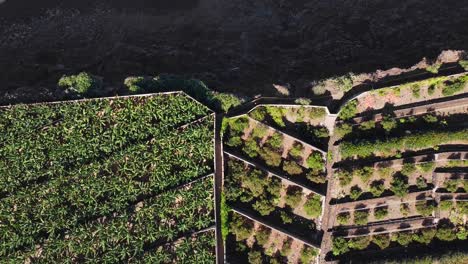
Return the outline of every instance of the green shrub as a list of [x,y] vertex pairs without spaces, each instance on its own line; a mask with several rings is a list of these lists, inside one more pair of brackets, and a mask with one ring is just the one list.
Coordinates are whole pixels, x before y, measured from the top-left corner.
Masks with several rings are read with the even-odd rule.
[[421,176],[420,175],[417,179],[416,184],[419,190],[420,189],[424,189],[428,187],[426,186],[428,186],[425,178]]
[[283,164],[283,169],[287,174],[292,175],[298,175],[303,173],[303,171],[302,167],[297,164],[296,162],[292,161],[285,161]]
[[355,170],[353,174],[355,175],[357,174],[361,179],[364,183],[367,183],[373,175],[374,169],[375,168],[368,166],[366,166]]
[[337,216],[337,220],[340,225],[344,225],[348,224],[350,219],[350,215],[349,212],[342,212],[344,213],[339,213]]
[[268,130],[269,130],[267,126],[261,125],[257,125],[252,131],[251,137],[260,139],[264,137],[268,134]]
[[284,242],[280,251],[280,254],[285,257],[289,256],[291,252],[292,239],[289,239],[289,238],[285,241]]
[[430,244],[434,237],[436,233],[436,229],[424,229],[422,230],[421,230],[417,233],[413,234],[413,241],[415,241],[419,243],[426,244],[426,245]]
[[435,167],[435,163],[433,162],[424,162],[426,163],[421,163],[417,165],[417,167],[420,171],[424,173],[428,173],[433,171]]
[[394,194],[400,197],[403,197],[407,195],[409,186],[407,182],[407,177],[405,177],[401,175],[395,175],[393,176],[393,180],[391,183],[391,191],[395,193]]
[[341,120],[346,120],[350,119],[356,115],[357,113],[357,107],[358,103],[356,99],[355,99],[345,104],[347,105],[343,106],[338,116]]
[[298,98],[293,101],[297,104],[304,105],[309,105],[311,104],[311,100],[307,98]]
[[295,208],[298,206],[302,199],[303,191],[302,193],[302,188],[290,188],[292,187],[288,188],[285,199],[285,203],[291,207],[291,208]]
[[378,235],[374,235],[372,238],[372,242],[377,245],[380,249],[384,249],[388,247],[390,244],[390,236],[387,234],[380,234]]
[[384,207],[378,207],[380,208],[375,208],[374,211],[374,216],[377,220],[381,220],[388,216],[388,208]]
[[275,133],[269,138],[268,139],[266,143],[273,148],[279,150],[282,148],[283,144],[283,136],[279,133]]
[[468,231],[465,227],[461,226],[458,229],[456,234],[457,238],[457,239],[462,240],[466,240],[468,237]]
[[442,241],[452,241],[456,239],[457,238],[456,233],[453,228],[447,225],[442,225],[444,226],[438,227],[436,235],[437,239],[441,240]]
[[382,181],[373,181],[370,186],[370,191],[374,197],[380,197],[383,193],[385,190],[384,182]]
[[368,219],[369,213],[367,210],[360,210],[358,211],[354,211],[354,223],[357,225],[366,225],[368,223]]
[[259,152],[259,154],[266,164],[270,166],[277,167],[281,164],[282,159],[281,154],[274,150],[268,147],[263,147]]
[[312,263],[314,259],[318,254],[318,251],[315,249],[311,247],[304,245],[304,247],[301,252],[301,258],[300,256],[301,261],[303,264]]
[[345,238],[339,237],[334,237],[332,241],[332,251],[333,255],[337,256],[349,252],[349,248],[348,243]]
[[253,158],[257,157],[260,151],[260,148],[257,143],[255,139],[251,138],[250,138],[245,141],[245,143],[243,149],[242,149],[245,154],[252,158]]
[[391,117],[385,115],[380,123],[382,127],[385,131],[389,132],[397,127],[398,124],[396,120]]
[[444,186],[449,192],[454,193],[457,191],[458,187],[458,180],[452,179],[446,179]]
[[431,72],[429,73],[437,74],[442,64],[440,63],[435,63],[426,67],[426,71]]
[[312,195],[312,194],[308,196],[303,208],[306,214],[311,217],[315,218],[320,216],[322,211],[322,204],[321,199],[319,195]]
[[221,195],[221,201],[220,205],[221,211],[220,209],[221,227],[221,232],[223,240],[224,241],[226,241],[227,236],[229,232],[229,211],[231,210],[229,206],[227,205],[226,200],[224,193],[222,194]]
[[240,98],[233,94],[229,93],[225,93],[213,92],[212,94],[214,102],[215,100],[217,105],[216,107],[217,109],[221,109],[224,113],[226,113],[233,107],[235,107],[241,105],[243,101]]
[[253,209],[254,209],[258,212],[263,216],[265,216],[269,215],[275,210],[275,206],[270,199],[261,199],[259,200],[258,200],[252,205]]
[[271,229],[263,227],[256,230],[256,232],[255,237],[258,244],[262,246],[264,246],[268,241],[271,233]]
[[238,117],[240,118],[230,119],[229,120],[229,127],[231,132],[235,134],[239,134],[242,135],[244,131],[249,125],[249,120],[245,117]]
[[461,67],[466,71],[468,71],[468,60],[459,60],[458,62]]
[[401,172],[403,175],[410,176],[415,172],[416,172],[416,165],[413,163],[404,163],[402,168]]
[[362,194],[362,190],[359,186],[355,185],[356,186],[351,187],[350,192],[350,198],[353,200],[357,200]]
[[352,127],[350,124],[346,123],[342,123],[342,124],[336,126],[334,130],[334,134],[338,139],[342,138],[348,134],[352,132]]
[[309,110],[309,118],[312,119],[320,119],[326,116],[326,110],[324,108],[318,107],[311,107],[313,108],[308,108]]
[[90,96],[98,95],[102,86],[102,82],[95,77],[85,72],[82,72],[77,75],[64,75],[60,78],[58,82],[58,86],[62,88],[66,91],[80,95],[92,95]]
[[438,121],[438,117],[434,115],[430,114],[427,114],[422,117],[425,122],[428,123],[437,123]]
[[447,81],[445,82],[443,87],[442,88],[442,94],[445,96],[449,96],[453,95],[458,92],[463,90],[465,86],[468,79],[468,76],[465,75],[465,76],[460,77],[455,80],[451,81]]
[[242,216],[235,214],[233,214],[232,220],[230,223],[230,231],[236,236],[236,240],[239,241],[249,238],[252,233],[253,227],[253,222],[242,217]]
[[293,220],[286,212],[282,211],[280,213],[280,218],[281,218],[283,223],[285,224],[289,224],[292,223]]
[[318,127],[320,128],[315,128],[313,131],[313,135],[318,138],[328,138],[329,136],[329,132],[327,128],[325,127]]
[[248,258],[249,264],[261,264],[263,263],[263,259],[262,255],[260,251],[250,251],[248,254]]
[[447,211],[452,209],[454,204],[452,200],[443,200],[445,201],[441,201],[439,205],[440,209],[444,211]]
[[227,145],[231,147],[238,147],[242,145],[243,141],[240,136],[232,136],[234,137],[230,137],[226,143],[226,145]]
[[349,171],[345,170],[340,170],[334,175],[337,175],[341,187],[344,187],[348,185],[352,182],[353,177],[353,173]]
[[281,127],[285,127],[285,124],[283,118],[285,114],[283,109],[279,107],[271,106],[265,106],[266,110],[269,115],[276,124]]
[[309,169],[317,171],[323,171],[325,163],[324,165],[324,162],[323,157],[321,153],[317,151],[315,151],[311,153],[311,155],[307,158],[306,162]]
[[264,120],[267,113],[265,108],[263,107],[257,107],[257,108],[250,112],[249,115],[254,119],[259,120],[257,121],[262,121]]
[[414,98],[420,98],[420,86],[417,84],[413,84],[411,87],[411,91]]
[[304,148],[302,144],[300,143],[295,143],[291,149],[289,151],[289,155],[290,155],[294,158],[301,158],[303,151]]
[[311,181],[318,184],[322,184],[326,182],[326,176],[317,171],[312,170],[307,173],[306,178]]
[[407,232],[400,232],[398,233],[394,233],[392,236],[392,241],[395,241],[401,245],[405,247],[406,247],[413,241],[413,237],[411,233]]
[[408,204],[401,204],[400,207],[400,211],[403,216],[408,216],[410,212],[410,209]]
[[349,247],[350,248],[360,250],[366,249],[370,244],[371,240],[372,239],[368,236],[363,236],[359,237],[355,237],[350,239],[348,243]]
[[434,210],[434,206],[432,202],[430,201],[418,201],[415,206],[418,213],[426,217],[432,215],[432,214]]
[[384,168],[379,168],[377,171],[381,178],[389,178],[394,172],[394,170],[392,168],[388,167]]
[[368,120],[370,121],[366,121],[361,123],[360,122],[359,129],[364,131],[369,130],[375,129],[376,122],[373,120]]
[[352,73],[348,73],[348,74],[334,78],[334,81],[338,86],[341,91],[346,92],[352,89],[352,88],[354,84],[353,80],[354,74]]

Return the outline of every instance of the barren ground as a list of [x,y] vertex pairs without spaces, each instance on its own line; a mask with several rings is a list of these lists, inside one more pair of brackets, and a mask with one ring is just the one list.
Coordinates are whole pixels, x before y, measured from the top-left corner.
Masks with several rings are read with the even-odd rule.
[[443,49],[466,49],[468,41],[468,8],[463,1],[414,0],[402,1],[348,1],[344,0],[322,1],[289,0],[285,1],[209,0],[135,1],[100,1],[94,0],[72,1],[46,0],[42,1],[6,0],[0,7],[0,75],[1,91],[15,91],[25,100],[36,101],[49,96],[49,90],[62,74],[85,70],[104,77],[109,85],[121,84],[124,77],[133,74],[179,73],[202,79],[215,89],[243,94],[275,94],[274,84],[290,86],[292,96],[310,95],[311,81],[352,71],[357,73],[397,67],[406,68],[426,57],[435,58]]

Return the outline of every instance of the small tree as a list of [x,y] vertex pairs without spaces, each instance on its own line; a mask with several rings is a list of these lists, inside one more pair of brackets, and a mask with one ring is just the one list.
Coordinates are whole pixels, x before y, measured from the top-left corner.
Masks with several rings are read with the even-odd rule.
[[304,205],[304,210],[305,212],[308,216],[316,218],[316,217],[320,216],[322,209],[322,204],[320,196],[311,194],[311,195],[308,196],[306,201]]
[[403,246],[406,247],[413,241],[412,238],[412,234],[408,232],[400,232],[398,233],[394,233],[392,237],[392,240],[397,242],[398,243]]
[[253,158],[257,157],[260,150],[260,149],[257,143],[253,138],[250,138],[246,140],[243,149],[242,149],[245,154],[252,158]]
[[272,202],[271,200],[265,199],[260,199],[254,203],[252,207],[263,216],[266,216],[270,214],[275,210],[275,206]]
[[274,150],[268,147],[263,147],[259,152],[259,153],[261,157],[265,162],[266,164],[270,166],[277,167],[281,164],[282,159],[281,154]]
[[424,177],[420,176],[417,179],[416,184],[419,190],[420,189],[424,189],[428,187],[426,186],[428,186],[426,181]]
[[385,190],[384,183],[381,179],[381,181],[375,181],[371,183],[370,187],[370,191],[374,197],[380,197],[383,193]]
[[233,214],[232,220],[230,223],[230,231],[236,236],[236,240],[239,241],[244,240],[250,237],[251,234],[253,229],[253,222],[250,221],[237,214]]
[[289,151],[289,155],[296,159],[301,158],[304,147],[303,146],[301,143],[295,143],[291,149]]
[[332,246],[332,251],[333,255],[337,256],[349,252],[349,248],[348,243],[345,238],[339,237],[334,237],[332,241],[333,245]]
[[385,116],[380,123],[382,127],[385,131],[389,132],[397,127],[398,124],[396,120],[390,117],[386,116]]
[[349,242],[348,241],[349,248],[360,250],[362,250],[368,247],[371,241],[371,238],[368,236],[360,236],[362,237],[357,237],[351,238]]
[[283,244],[281,249],[280,252],[281,255],[287,257],[285,256],[289,256],[291,251],[292,239],[290,239],[288,238]]
[[271,233],[271,229],[262,227],[263,228],[258,229],[256,232],[255,236],[256,240],[259,245],[263,246],[267,243]]
[[451,210],[453,207],[453,201],[451,200],[443,200],[445,201],[441,201],[439,205],[440,209],[446,211]]
[[401,173],[407,176],[411,176],[415,171],[416,173],[416,168],[415,164],[411,163],[404,163],[402,168]]
[[285,161],[283,164],[283,170],[290,175],[298,175],[303,173],[303,171],[302,167],[297,164],[296,162],[292,161]]
[[434,237],[436,233],[436,230],[431,228],[432,229],[425,229],[421,230],[417,233],[413,234],[413,241],[415,241],[426,245],[430,244]]
[[340,112],[339,114],[339,118],[342,120],[346,120],[350,119],[356,115],[357,113],[357,107],[358,103],[356,99],[353,99],[353,100],[349,102],[344,106],[342,107]]
[[283,223],[285,224],[289,224],[293,222],[293,220],[286,212],[282,211],[281,210],[280,217],[281,218]]
[[58,82],[58,86],[64,89],[68,92],[74,93],[80,95],[96,95],[101,91],[99,91],[102,86],[102,82],[95,77],[85,72],[82,72],[77,75],[68,75],[70,76],[65,75],[60,78]]
[[306,163],[307,163],[309,169],[317,171],[322,171],[324,167],[324,163],[323,156],[318,152],[314,151],[307,159]]
[[262,252],[256,251],[250,251],[248,254],[248,260],[250,264],[261,264],[263,263],[263,259],[261,253]]
[[321,173],[317,171],[312,170],[307,173],[306,178],[311,181],[318,184],[322,184],[326,182],[326,176]]
[[292,208],[296,208],[299,204],[301,202],[303,193],[301,188],[289,187],[291,188],[288,188],[285,199],[285,203],[291,207]]
[[380,249],[384,249],[388,247],[390,244],[390,238],[388,234],[380,234],[378,235],[374,235],[372,238],[372,242],[377,245]]
[[267,113],[264,107],[257,107],[257,108],[250,112],[249,115],[254,119],[259,120],[257,121],[262,121],[264,120]]
[[410,212],[410,209],[408,204],[401,204],[400,207],[400,211],[403,216],[408,216]]
[[350,219],[350,215],[349,212],[342,212],[344,213],[339,213],[337,216],[337,220],[340,225],[344,225],[348,224]]
[[358,186],[356,185],[352,187],[350,191],[350,198],[354,200],[357,200],[362,194],[362,189]]
[[384,207],[378,207],[380,208],[375,208],[374,211],[374,216],[377,220],[381,220],[385,218],[388,214],[388,208]]
[[358,225],[366,225],[368,223],[368,219],[369,213],[367,210],[360,210],[358,211],[354,211],[354,223]]
[[312,262],[314,258],[318,255],[318,251],[315,249],[311,247],[304,245],[304,248],[302,249],[301,256],[301,262],[305,264],[310,263]]
[[283,136],[279,133],[275,133],[267,140],[266,144],[270,146],[271,147],[276,150],[280,150],[282,148],[283,144]]
[[442,225],[444,226],[438,227],[436,235],[437,238],[442,241],[452,241],[456,239],[456,233],[453,228],[453,227],[446,225]]
[[348,134],[352,132],[352,127],[350,124],[346,123],[342,123],[342,124],[336,126],[336,127],[334,130],[334,134],[338,139],[342,138]]
[[407,182],[407,177],[405,177],[401,175],[394,175],[393,178],[393,180],[391,184],[391,189],[397,196],[402,197],[406,196],[408,192],[408,188],[409,186]]
[[428,201],[418,201],[416,204],[416,209],[419,214],[426,217],[432,215],[434,208],[434,206],[432,202]]

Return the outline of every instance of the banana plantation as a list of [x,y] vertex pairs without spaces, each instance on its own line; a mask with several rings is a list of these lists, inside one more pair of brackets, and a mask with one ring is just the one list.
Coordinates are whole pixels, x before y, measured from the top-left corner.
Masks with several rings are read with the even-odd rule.
[[[1,134],[0,163],[0,259],[10,263],[36,262],[40,263],[63,262],[77,263],[99,259],[106,263],[131,262],[165,263],[197,258],[199,263],[213,263],[215,242],[211,229],[214,225],[213,160],[214,117],[209,109],[181,93],[159,95],[73,101],[61,103],[11,106],[0,109],[0,129],[5,132]],[[197,257],[186,253],[197,247]]]

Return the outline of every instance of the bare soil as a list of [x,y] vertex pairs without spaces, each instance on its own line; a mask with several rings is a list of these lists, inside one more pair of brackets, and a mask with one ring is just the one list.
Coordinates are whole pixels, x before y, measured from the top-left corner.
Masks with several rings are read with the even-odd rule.
[[[251,95],[258,94],[277,94],[273,84],[290,87],[291,96],[311,95],[310,89],[314,80],[351,72],[372,72],[376,69],[393,69],[389,71],[378,71],[366,79],[401,73],[400,68],[408,68],[425,57],[435,60],[440,51],[450,49],[463,49],[468,46],[467,7],[463,1],[414,0],[394,2],[382,0],[357,2],[342,0],[333,1],[209,0],[197,0],[152,1],[146,0],[124,1],[94,0],[72,1],[48,0],[41,1],[7,0],[0,4],[0,80],[2,91],[17,91],[17,95],[33,101],[50,96],[50,89],[62,74],[85,70],[101,76],[111,85],[121,84],[127,75],[152,75],[162,73],[183,74],[205,80],[213,89]],[[450,60],[455,54],[447,54],[441,59]]]

